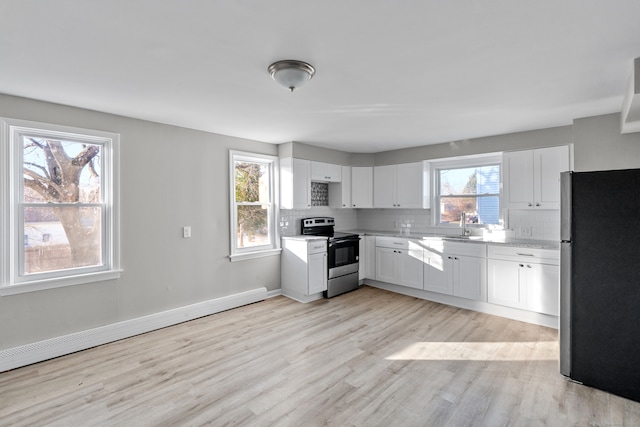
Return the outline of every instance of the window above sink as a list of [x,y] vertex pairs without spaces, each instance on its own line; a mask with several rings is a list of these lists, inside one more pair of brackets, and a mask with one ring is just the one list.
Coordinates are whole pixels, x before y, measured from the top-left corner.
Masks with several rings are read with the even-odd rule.
[[[433,225],[440,227],[461,227],[462,212],[466,213],[466,226],[471,228],[476,227],[493,227],[502,225],[501,208],[501,153],[479,156],[471,156],[460,159],[431,162],[433,174],[434,190],[433,199]],[[463,236],[468,240],[468,236]]]

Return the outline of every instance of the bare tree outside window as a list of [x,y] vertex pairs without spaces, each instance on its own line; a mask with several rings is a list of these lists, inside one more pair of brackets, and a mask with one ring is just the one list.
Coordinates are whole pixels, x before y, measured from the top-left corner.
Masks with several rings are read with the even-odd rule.
[[21,199],[23,208],[25,241],[24,274],[102,265],[102,210],[101,145],[22,135],[23,153],[22,159],[24,184]]
[[266,163],[243,161],[235,161],[235,198],[237,209],[237,248],[243,248],[270,244],[269,227],[270,183],[270,164]]

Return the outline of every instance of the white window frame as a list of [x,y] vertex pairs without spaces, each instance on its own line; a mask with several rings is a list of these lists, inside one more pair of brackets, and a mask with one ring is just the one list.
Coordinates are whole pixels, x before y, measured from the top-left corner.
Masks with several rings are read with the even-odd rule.
[[440,224],[440,170],[445,169],[468,168],[495,165],[500,165],[499,208],[499,224],[467,224],[467,228],[502,229],[504,225],[503,208],[503,199],[502,178],[503,174],[502,153],[490,153],[486,154],[464,156],[430,161],[432,177],[432,215],[431,222],[433,226],[448,229],[459,228],[459,225],[453,224]]
[[[2,192],[0,199],[0,296],[9,295],[120,278],[120,263],[119,160],[119,134],[73,127],[0,117],[0,188]],[[102,213],[103,238],[102,245],[102,265],[93,267],[69,269],[26,275],[22,275],[20,263],[24,254],[22,201],[18,200],[22,191],[23,181],[22,157],[23,153],[22,138],[23,134],[75,141],[101,145],[103,194]]]
[[[269,155],[239,151],[229,150],[230,202],[230,253],[229,257],[232,262],[268,256],[277,255],[281,253],[279,234],[277,223],[277,219],[279,215],[279,164],[278,157]],[[270,187],[269,192],[270,196],[269,213],[268,212],[269,219],[268,223],[271,239],[269,244],[265,245],[246,248],[237,248],[237,206],[235,198],[235,161],[261,162],[270,164]]]

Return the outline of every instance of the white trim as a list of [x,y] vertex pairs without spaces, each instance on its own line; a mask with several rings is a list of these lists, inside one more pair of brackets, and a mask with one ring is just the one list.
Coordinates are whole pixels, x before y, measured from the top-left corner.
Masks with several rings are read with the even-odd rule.
[[118,279],[123,270],[109,270],[107,271],[102,271],[57,278],[39,280],[28,282],[22,282],[5,286],[0,286],[0,296],[5,296],[44,290],[102,281]]
[[456,229],[460,227],[455,224],[441,224],[439,220],[440,216],[439,189],[440,181],[438,172],[442,169],[455,169],[473,167],[478,167],[496,165],[500,165],[500,183],[498,196],[500,208],[499,211],[499,224],[482,224],[468,225],[468,229],[503,229],[505,222],[503,204],[503,196],[502,181],[503,177],[502,152],[482,154],[430,160],[431,168],[431,199],[432,212],[431,219],[431,226],[443,229]]
[[[279,160],[277,156],[233,150],[229,150],[229,198],[230,220],[229,228],[230,248],[230,253],[229,257],[232,262],[266,256],[276,255],[280,253],[280,243],[278,222],[279,212]],[[239,160],[253,162],[270,163],[270,200],[271,210],[269,213],[268,225],[271,232],[271,242],[267,245],[249,248],[237,248],[236,233],[237,216],[235,196],[235,172],[234,161]]]
[[234,262],[265,257],[279,255],[281,254],[282,250],[281,248],[272,249],[264,250],[260,251],[246,252],[230,255],[229,256],[230,261]]
[[256,289],[228,296],[210,300],[149,315],[108,325],[40,341],[0,351],[0,372],[2,372],[104,344],[181,323],[198,318],[257,302],[267,298],[267,291],[265,287]]
[[282,290],[280,289],[275,289],[277,290],[268,291],[267,294],[267,298],[271,298],[282,295]]
[[[116,133],[23,120],[0,117],[1,130],[0,163],[2,171],[0,175],[0,186],[3,196],[0,201],[0,255],[0,296],[118,278],[120,274],[120,259],[119,162],[119,145],[120,135]],[[102,195],[104,200],[98,204],[102,209],[102,244],[103,264],[98,266],[30,274],[22,274],[21,269],[24,244],[19,230],[22,224],[22,205],[17,199],[22,183],[22,150],[17,147],[16,138],[23,134],[58,138],[80,143],[84,142],[101,146]]]

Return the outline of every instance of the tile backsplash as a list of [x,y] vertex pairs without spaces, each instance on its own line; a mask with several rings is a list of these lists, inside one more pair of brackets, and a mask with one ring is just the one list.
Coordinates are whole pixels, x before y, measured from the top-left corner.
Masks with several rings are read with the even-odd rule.
[[[460,231],[457,227],[449,228],[434,227],[431,223],[431,210],[413,209],[336,209],[325,206],[314,206],[310,209],[300,210],[280,210],[280,232],[284,237],[301,234],[301,227],[300,220],[307,217],[328,216],[335,218],[336,230],[359,230],[392,231],[407,235],[414,233],[429,233],[456,234]],[[505,237],[530,240],[560,240],[560,213],[556,210],[505,210],[505,218],[508,228],[493,233],[504,233]],[[482,230],[471,229],[472,234],[481,234]]]

